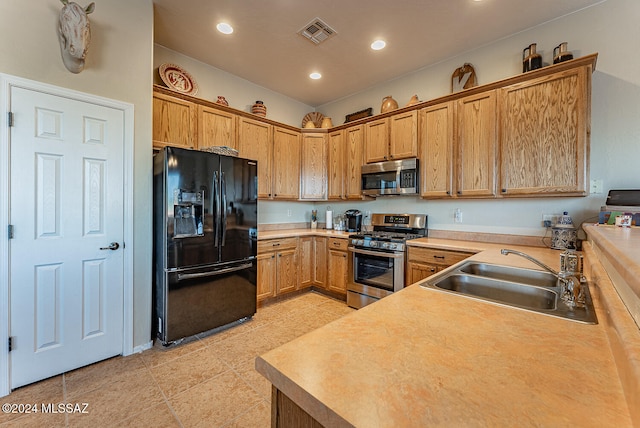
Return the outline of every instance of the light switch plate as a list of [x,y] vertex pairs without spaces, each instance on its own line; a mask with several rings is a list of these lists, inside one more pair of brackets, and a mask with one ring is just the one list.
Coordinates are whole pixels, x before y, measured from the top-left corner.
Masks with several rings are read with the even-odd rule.
[[602,194],[603,192],[603,180],[597,179],[594,179],[590,180],[590,193],[593,194]]

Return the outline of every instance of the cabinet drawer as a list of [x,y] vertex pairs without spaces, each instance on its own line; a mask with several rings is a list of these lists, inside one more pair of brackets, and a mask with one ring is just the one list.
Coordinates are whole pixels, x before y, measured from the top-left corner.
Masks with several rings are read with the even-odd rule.
[[328,249],[332,249],[336,250],[347,251],[348,243],[348,239],[333,238],[329,238],[328,241]]
[[258,254],[262,253],[277,250],[297,247],[297,238],[282,238],[278,239],[258,240]]
[[449,266],[452,265],[473,255],[475,253],[444,250],[427,248],[409,247],[408,252],[408,260],[413,261],[430,264],[437,264]]

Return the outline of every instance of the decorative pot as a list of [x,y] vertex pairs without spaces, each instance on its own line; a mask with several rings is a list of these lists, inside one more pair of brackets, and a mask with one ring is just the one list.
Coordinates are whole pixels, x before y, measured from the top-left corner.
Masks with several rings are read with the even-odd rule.
[[252,106],[251,111],[252,113],[259,116],[266,116],[267,111],[267,107],[264,105],[263,101],[258,101],[254,102],[256,103]]
[[533,43],[523,50],[523,73],[537,69],[542,68],[542,56],[536,52],[537,43]]
[[325,129],[333,127],[332,121],[331,117],[324,117],[321,124],[321,128],[325,128]]
[[216,103],[221,105],[228,106],[229,106],[228,102],[225,98],[224,96],[218,96],[217,99]]
[[410,106],[418,103],[419,101],[417,94],[412,96],[406,105],[406,106]]
[[393,99],[392,96],[385,96],[382,101],[381,109],[381,113],[383,113],[394,110],[398,108],[398,104],[396,100]]

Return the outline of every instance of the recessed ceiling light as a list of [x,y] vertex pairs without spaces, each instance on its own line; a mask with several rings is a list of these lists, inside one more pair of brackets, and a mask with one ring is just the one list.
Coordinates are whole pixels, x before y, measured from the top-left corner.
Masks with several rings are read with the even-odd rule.
[[371,49],[376,50],[380,50],[382,49],[386,46],[386,42],[382,40],[375,40],[371,45]]
[[227,23],[218,23],[216,27],[218,30],[219,31],[224,34],[230,34],[234,32],[233,27]]
[[321,74],[317,72],[314,72],[309,75],[310,78],[316,80],[321,78],[322,76]]

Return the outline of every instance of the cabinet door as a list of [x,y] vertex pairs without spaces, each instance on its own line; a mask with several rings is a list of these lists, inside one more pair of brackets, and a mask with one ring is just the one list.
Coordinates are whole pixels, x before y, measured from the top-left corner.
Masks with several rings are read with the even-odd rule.
[[453,169],[454,105],[451,101],[426,108],[420,111],[420,154],[421,196],[425,198],[445,198],[452,197]]
[[266,123],[251,119],[241,117],[239,121],[239,131],[238,148],[240,157],[256,160],[258,161],[258,198],[263,199],[270,198],[272,194],[271,187],[272,176],[271,173],[273,154],[272,126]]
[[590,103],[589,82],[591,74],[584,66],[506,87],[500,90],[500,115],[501,119],[500,148],[501,166],[500,187],[502,196],[543,196],[547,194],[559,194],[575,196],[583,196],[587,194],[589,138],[589,116],[588,111]]
[[300,132],[294,131],[279,127],[275,127],[273,138],[273,197],[277,199],[299,199],[300,165]]
[[441,270],[442,268],[436,265],[432,265],[414,262],[409,262],[407,266],[407,285],[413,284],[434,274]]
[[456,153],[457,157],[456,164],[457,169],[456,192],[458,196],[471,197],[485,197],[496,196],[496,152],[497,148],[496,133],[496,91],[489,91],[458,100],[456,113],[458,129]]
[[314,255],[314,237],[310,236],[305,237],[300,237],[299,240],[300,270],[300,288],[309,287],[312,285],[314,277],[314,264],[315,260]]
[[389,158],[393,160],[417,157],[418,153],[417,122],[417,111],[413,111],[407,112],[392,116],[389,119],[390,126],[389,141]]
[[166,146],[173,146],[187,148],[197,148],[197,109],[195,104],[181,99],[158,93],[153,93],[153,146],[159,148]]
[[260,301],[266,298],[275,296],[276,276],[276,252],[269,252],[267,253],[259,254],[257,257],[258,266],[257,277],[257,300]]
[[314,239],[314,252],[315,256],[314,271],[313,284],[325,288],[327,287],[327,238],[325,237],[316,236]]
[[298,276],[297,253],[297,249],[290,249],[277,252],[276,257],[276,268],[277,272],[276,291],[276,295],[287,292],[296,290],[298,287]]
[[346,177],[346,188],[345,190],[347,199],[362,199],[361,180],[361,169],[363,161],[364,135],[363,125],[356,126],[345,129],[346,141],[346,160],[347,164]]
[[346,294],[347,274],[347,252],[329,249],[328,254],[328,290],[330,290],[342,294]]
[[389,142],[389,135],[388,118],[381,119],[372,121],[365,124],[365,132],[366,136],[365,141],[365,162],[370,163],[388,160]]
[[340,131],[333,132],[328,135],[327,174],[328,188],[327,199],[344,199],[345,197],[344,187],[345,175],[345,164],[346,166],[345,153],[344,134],[342,130]]
[[238,150],[236,130],[237,115],[206,106],[199,106],[198,113],[199,120],[198,127],[198,147],[221,146],[227,146]]
[[302,140],[301,161],[301,182],[300,199],[306,199],[325,200],[327,197],[327,149],[326,134],[303,134]]

